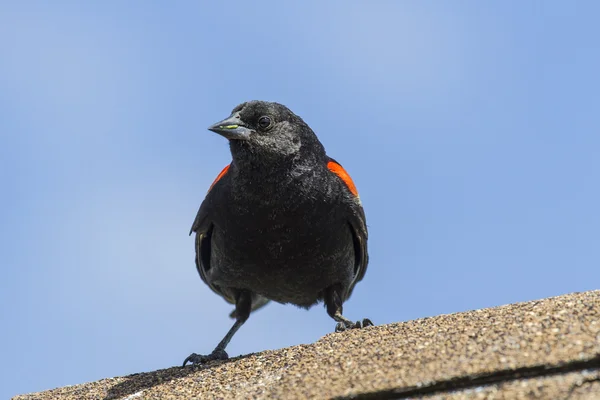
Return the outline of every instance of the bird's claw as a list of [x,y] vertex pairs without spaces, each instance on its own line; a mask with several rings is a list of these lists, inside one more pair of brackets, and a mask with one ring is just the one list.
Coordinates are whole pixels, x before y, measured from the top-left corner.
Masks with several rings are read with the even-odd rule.
[[189,361],[192,365],[195,364],[202,364],[206,363],[210,361],[219,360],[225,360],[229,358],[229,357],[225,350],[215,349],[211,354],[207,355],[200,355],[193,353],[185,359],[183,363],[184,368]]
[[370,319],[366,318],[361,321],[357,321],[356,323],[353,323],[349,321],[347,322],[342,321],[337,323],[335,328],[335,332],[342,332],[349,329],[358,329],[370,326],[374,326],[374,325]]

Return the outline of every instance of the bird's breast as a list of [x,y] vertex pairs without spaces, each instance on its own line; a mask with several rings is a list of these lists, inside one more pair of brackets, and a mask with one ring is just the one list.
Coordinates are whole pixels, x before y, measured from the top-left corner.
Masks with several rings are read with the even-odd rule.
[[213,266],[212,279],[220,285],[246,288],[275,301],[305,305],[314,303],[320,291],[338,281],[351,281],[354,259],[353,239],[347,221],[336,205],[336,199],[321,191],[308,194],[304,190],[294,187],[287,190],[275,190],[262,196],[232,196],[215,208],[211,261]]

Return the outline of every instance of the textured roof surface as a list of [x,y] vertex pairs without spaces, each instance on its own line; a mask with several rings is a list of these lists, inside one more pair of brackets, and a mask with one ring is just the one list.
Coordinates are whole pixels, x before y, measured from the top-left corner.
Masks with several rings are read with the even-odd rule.
[[362,329],[327,335],[315,343],[259,353],[197,367],[173,368],[115,378],[15,397],[20,400],[31,399],[119,399],[272,398],[360,398],[365,399],[406,398],[441,399],[536,398],[559,399],[600,399],[600,291],[590,291],[541,300]]

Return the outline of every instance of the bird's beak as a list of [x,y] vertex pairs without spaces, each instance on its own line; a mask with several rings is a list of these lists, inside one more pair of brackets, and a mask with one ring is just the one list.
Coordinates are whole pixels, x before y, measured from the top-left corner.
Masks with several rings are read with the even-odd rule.
[[233,140],[248,140],[249,136],[252,131],[248,127],[244,126],[238,115],[233,115],[228,118],[216,123],[207,129],[221,135],[228,139]]

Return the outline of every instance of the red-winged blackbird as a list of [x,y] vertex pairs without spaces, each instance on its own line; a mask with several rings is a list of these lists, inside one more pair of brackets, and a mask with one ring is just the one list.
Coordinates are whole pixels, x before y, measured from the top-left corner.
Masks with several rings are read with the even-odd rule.
[[228,357],[225,348],[233,336],[253,311],[263,306],[270,300],[308,308],[323,299],[329,315],[337,322],[336,331],[372,325],[368,318],[355,323],[342,316],[342,304],[350,295],[356,283],[364,277],[368,264],[366,219],[355,185],[341,165],[326,155],[324,148],[312,130],[303,120],[281,104],[253,100],[235,107],[230,117],[207,128],[229,139],[232,161],[213,182],[198,212],[190,232],[195,232],[196,266],[203,281],[228,302],[235,304],[235,323],[210,355],[191,354],[184,362],[200,363]]

